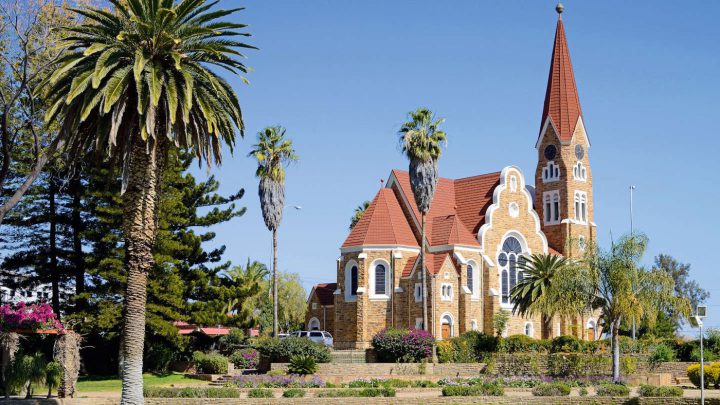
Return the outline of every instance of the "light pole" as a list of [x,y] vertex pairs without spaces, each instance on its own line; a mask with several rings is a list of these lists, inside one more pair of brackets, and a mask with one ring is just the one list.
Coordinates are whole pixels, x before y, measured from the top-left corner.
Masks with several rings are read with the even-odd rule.
[[[634,185],[630,185],[629,189],[630,193],[630,229],[631,239],[633,235],[633,191],[634,191],[636,187]],[[636,322],[634,317],[633,316],[632,325],[632,337],[633,341],[636,340]]]
[[704,405],[704,349],[703,322],[703,318],[705,318],[707,314],[707,306],[696,306],[696,315],[689,318],[691,326],[699,328],[700,334],[700,379],[701,401],[701,405]]

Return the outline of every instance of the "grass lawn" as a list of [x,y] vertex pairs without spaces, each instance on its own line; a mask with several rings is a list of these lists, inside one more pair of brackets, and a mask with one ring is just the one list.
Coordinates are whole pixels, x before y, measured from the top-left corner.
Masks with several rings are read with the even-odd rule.
[[[77,389],[80,393],[85,392],[94,392],[121,391],[121,380],[116,376],[80,376],[77,385]],[[207,385],[207,382],[188,378],[185,378],[183,374],[179,373],[175,373],[164,375],[148,374],[143,375],[145,387],[168,386],[174,385],[177,386],[200,386]]]

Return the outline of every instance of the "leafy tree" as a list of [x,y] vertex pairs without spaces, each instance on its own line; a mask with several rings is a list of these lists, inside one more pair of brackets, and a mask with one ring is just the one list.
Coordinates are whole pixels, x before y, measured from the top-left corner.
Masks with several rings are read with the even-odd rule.
[[258,190],[263,218],[266,226],[272,233],[273,243],[273,263],[272,267],[273,281],[273,336],[277,336],[278,330],[278,288],[277,265],[277,230],[282,219],[285,200],[285,165],[298,160],[291,140],[285,137],[286,129],[279,126],[270,126],[258,133],[258,140],[249,154],[259,163],[255,174],[260,179]]
[[[647,245],[648,240],[646,236],[636,233],[624,237],[614,244],[609,251],[604,251],[594,246],[587,248],[583,264],[589,271],[588,276],[580,274],[578,282],[589,283],[589,289],[595,293],[594,307],[600,309],[611,330],[613,354],[613,380],[620,381],[620,355],[619,332],[622,323],[634,319],[645,319],[651,324],[664,305],[670,305],[685,313],[688,308],[687,301],[674,296],[674,282],[667,273],[656,270],[645,270],[638,265]],[[635,290],[634,285],[642,286]]]
[[[296,329],[302,326],[305,320],[305,313],[307,308],[306,299],[307,294],[300,281],[298,273],[282,272],[281,270],[278,274],[279,281],[278,298],[278,322],[284,331],[288,332]],[[272,315],[273,311],[272,301],[270,293],[270,283],[266,282],[259,293],[245,302],[243,306],[246,310],[256,311],[255,316],[256,325],[259,325],[262,332],[272,331],[273,323]]]
[[[4,220],[7,213],[17,205],[49,161],[53,159],[65,141],[55,136],[55,126],[45,126],[42,118],[47,108],[42,80],[55,69],[62,55],[63,49],[60,43],[65,33],[53,29],[62,25],[79,24],[79,20],[73,20],[61,2],[46,0],[0,1],[0,60],[2,64],[0,71],[0,224]],[[65,4],[78,4],[81,0],[68,0]]]
[[24,389],[26,392],[26,399],[32,398],[33,388],[33,384],[41,384],[45,383],[47,362],[46,362],[43,354],[38,352],[32,355],[19,354],[16,358],[12,368],[11,385],[17,389]]
[[246,25],[217,20],[238,10],[209,11],[215,3],[207,4],[202,0],[183,0],[177,3],[172,0],[109,0],[115,7],[114,13],[91,7],[73,10],[89,21],[81,27],[65,26],[67,53],[47,81],[50,107],[46,116],[47,122],[60,122],[60,137],[67,141],[70,151],[79,155],[90,149],[121,164],[123,184],[123,235],[125,239],[125,266],[127,273],[124,319],[122,404],[143,404],[142,365],[148,273],[154,266],[153,250],[157,229],[158,201],[161,195],[161,180],[167,152],[172,144],[193,152],[197,158],[210,164],[221,160],[221,142],[233,147],[237,128],[242,134],[243,124],[237,96],[228,83],[207,67],[215,65],[235,73],[246,72],[246,67],[235,58],[241,55],[237,49],[251,46],[226,37],[245,34],[237,31]]
[[370,201],[364,201],[362,204],[355,208],[354,213],[351,219],[351,222],[349,226],[349,228],[351,231],[360,220],[369,206],[370,205]]
[[63,372],[62,366],[57,362],[54,361],[47,363],[45,370],[45,376],[44,380],[48,388],[48,393],[47,398],[52,398],[52,389],[59,386]]
[[[690,264],[680,262],[671,256],[666,254],[661,254],[655,257],[654,268],[664,272],[671,276],[675,284],[675,297],[684,298],[688,300],[692,311],[699,305],[705,303],[710,296],[709,292],[701,287],[696,281],[690,278],[690,272],[691,268]],[[660,313],[658,319],[658,324],[653,332],[660,335],[671,336],[681,327],[686,318],[674,308],[670,306],[664,308]],[[657,328],[665,326],[665,331],[659,330]]]
[[409,113],[409,121],[403,124],[399,132],[402,150],[409,160],[409,172],[411,187],[418,209],[421,215],[421,241],[420,266],[422,277],[423,319],[424,330],[428,331],[427,299],[427,289],[425,265],[425,236],[426,216],[429,211],[438,181],[438,162],[441,152],[441,144],[446,142],[446,133],[438,129],[445,119],[436,119],[431,111],[426,108],[419,108],[415,111]]

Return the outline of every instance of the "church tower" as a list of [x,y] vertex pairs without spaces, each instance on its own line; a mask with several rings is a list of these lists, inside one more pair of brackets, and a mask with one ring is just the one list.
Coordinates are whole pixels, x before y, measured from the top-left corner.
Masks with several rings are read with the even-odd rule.
[[588,241],[594,241],[596,233],[593,212],[592,174],[589,159],[590,141],[586,133],[562,18],[563,5],[557,4],[558,18],[539,135],[536,144],[538,155],[538,163],[535,176],[535,206],[541,220],[543,233],[547,236],[549,247],[568,257],[577,256]]

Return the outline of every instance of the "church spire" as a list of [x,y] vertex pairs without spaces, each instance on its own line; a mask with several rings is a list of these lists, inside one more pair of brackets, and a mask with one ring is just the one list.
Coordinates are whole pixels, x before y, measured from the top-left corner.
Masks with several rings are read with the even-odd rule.
[[548,117],[551,119],[561,141],[565,142],[571,139],[579,118],[582,114],[568,47],[562,19],[562,13],[564,9],[562,3],[558,3],[556,9],[558,16],[553,50],[540,130],[542,130]]

